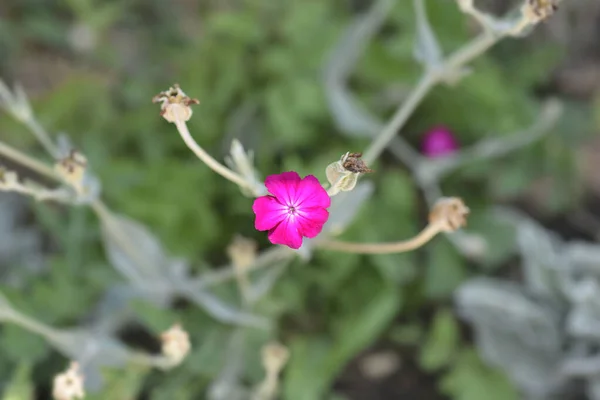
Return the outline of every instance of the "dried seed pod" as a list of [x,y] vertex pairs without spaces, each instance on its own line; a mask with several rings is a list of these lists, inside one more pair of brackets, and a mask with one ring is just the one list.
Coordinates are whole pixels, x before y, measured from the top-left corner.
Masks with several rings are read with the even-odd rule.
[[160,115],[169,122],[173,123],[178,120],[185,122],[191,118],[192,114],[192,110],[191,105],[200,103],[197,99],[191,98],[183,92],[178,84],[174,84],[173,86],[153,97],[152,102],[155,103],[161,103],[161,110]]

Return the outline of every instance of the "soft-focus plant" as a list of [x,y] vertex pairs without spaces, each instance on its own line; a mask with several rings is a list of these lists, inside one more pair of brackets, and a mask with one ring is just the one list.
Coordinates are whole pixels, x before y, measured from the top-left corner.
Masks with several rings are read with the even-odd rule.
[[[561,103],[551,100],[543,104],[534,125],[521,132],[482,139],[459,148],[447,131],[428,137],[423,156],[406,140],[403,129],[431,91],[434,99],[443,92],[464,87],[472,94],[485,93],[468,65],[502,39],[522,37],[555,11],[555,2],[529,0],[503,19],[482,12],[467,0],[457,0],[458,9],[481,25],[481,33],[460,47],[463,37],[451,36],[441,44],[421,0],[414,0],[414,15],[389,0],[378,0],[343,33],[326,64],[323,76],[325,99],[320,93],[315,72],[322,54],[342,23],[328,24],[335,12],[324,2],[285,5],[284,17],[270,30],[258,28],[249,11],[278,12],[277,7],[247,1],[248,15],[238,10],[214,14],[207,23],[205,34],[223,42],[204,40],[181,63],[195,66],[182,72],[186,93],[177,84],[152,99],[160,105],[160,115],[175,127],[184,143],[209,169],[237,186],[238,191],[211,188],[225,186],[206,172],[198,172],[202,167],[183,161],[180,142],[171,137],[144,140],[139,150],[147,162],[143,168],[110,152],[106,141],[76,136],[77,150],[65,138],[58,140],[44,128],[19,85],[13,91],[0,81],[0,106],[33,134],[51,159],[52,166],[0,141],[0,155],[14,166],[0,170],[0,191],[24,194],[38,201],[90,208],[98,219],[104,254],[122,280],[97,290],[98,302],[84,324],[72,315],[40,323],[26,307],[19,311],[19,292],[6,288],[8,299],[0,302],[0,320],[36,333],[81,369],[87,393],[103,393],[122,380],[134,394],[150,367],[169,370],[173,381],[165,377],[154,390],[157,398],[193,397],[202,392],[210,399],[275,399],[280,389],[286,399],[321,399],[345,364],[387,329],[403,304],[398,287],[411,279],[412,259],[395,255],[420,248],[442,232],[459,254],[481,262],[496,243],[476,229],[463,232],[469,210],[460,198],[443,196],[442,182],[451,172],[503,156],[541,139],[554,127],[562,113]],[[402,70],[402,81],[417,81],[385,125],[348,86],[355,67],[373,84],[379,84],[383,76],[374,65],[357,64],[363,51],[372,51],[392,70]],[[305,315],[311,311],[302,299],[312,283],[320,286],[339,315],[320,323],[329,335],[289,335],[288,326],[278,324],[288,314]],[[443,385],[447,392],[459,393],[464,374],[480,361],[467,350],[458,357]],[[388,17],[396,24],[411,24],[416,36],[390,43],[369,43]],[[408,237],[418,231],[412,197],[413,183],[423,193],[430,210],[426,227],[412,239],[383,243],[383,236]],[[140,324],[160,339],[160,351],[138,350],[120,336]],[[92,1],[85,6],[72,5],[84,27],[98,36],[108,25],[114,10],[107,7],[107,21],[93,22]],[[131,111],[117,123],[126,132],[161,131],[160,124],[135,125],[152,117]],[[323,137],[316,121],[324,120],[327,104],[340,131],[347,136],[341,143]],[[460,282],[438,278],[425,283],[427,296],[448,295]],[[257,58],[250,77],[234,69],[254,54],[249,50],[273,43],[275,47]],[[228,253],[231,265],[216,269],[203,268],[188,261],[199,254],[219,260]],[[436,241],[432,245],[432,265],[457,256],[447,242]],[[166,244],[137,219],[145,219],[175,233]],[[80,397],[84,388],[64,388],[63,377],[78,372],[74,367],[55,379],[56,391]],[[380,157],[387,148],[409,171],[387,170]],[[509,132],[522,128],[533,112],[497,127],[480,117],[489,126]],[[207,139],[222,138],[225,164],[207,151]],[[484,102],[505,121],[508,97]],[[450,356],[424,356],[422,362],[433,370],[449,363]],[[268,130],[273,140],[259,140],[260,135],[247,134],[249,144],[242,144],[239,131]],[[413,55],[424,69],[418,80],[413,62],[404,60],[408,43],[414,45]],[[262,240],[259,252],[254,241],[238,237],[224,251],[213,250],[235,234]],[[453,12],[452,20],[464,19],[453,3],[435,6],[438,13]],[[172,208],[189,207],[189,218],[173,221]],[[254,158],[270,148],[281,154],[278,161]],[[362,259],[347,253],[365,254],[377,273],[359,267]],[[130,376],[107,377],[107,367],[132,371]],[[438,329],[452,332],[452,321],[441,315]],[[237,104],[241,89],[253,88],[244,105]],[[214,55],[214,64],[198,62],[197,53]],[[172,166],[160,161],[169,151],[178,154]],[[178,245],[187,258],[174,257],[167,249]],[[223,228],[237,217],[245,222],[234,225],[241,232]],[[127,202],[118,192],[128,190],[138,182]],[[192,305],[173,312],[173,305],[183,300]],[[208,194],[188,190],[199,181]],[[72,329],[51,328],[54,323],[79,325]],[[462,133],[461,124],[437,116]],[[94,162],[115,158],[97,171]],[[502,89],[498,72],[488,79]],[[323,266],[308,279],[311,264]],[[234,104],[236,109],[225,127],[226,114]],[[137,98],[135,82],[126,97]],[[451,44],[459,48],[446,55],[444,48]],[[330,295],[345,284],[346,290],[338,296]],[[453,342],[439,351],[450,355]],[[178,203],[163,207],[157,199]],[[292,262],[308,264],[301,268],[290,268]],[[318,147],[319,153],[312,156],[309,146]],[[191,132],[202,132],[202,139],[195,139]],[[363,153],[348,151],[366,145]],[[442,148],[446,157],[432,157]],[[217,224],[215,209],[224,214]],[[185,93],[202,96],[201,103]],[[127,142],[130,134],[113,140]],[[156,76],[142,76],[137,84]],[[261,357],[264,372],[256,368]],[[265,88],[255,86],[267,78]],[[259,236],[251,228],[269,233]],[[391,62],[383,53],[395,54]],[[261,356],[255,346],[265,346]]]

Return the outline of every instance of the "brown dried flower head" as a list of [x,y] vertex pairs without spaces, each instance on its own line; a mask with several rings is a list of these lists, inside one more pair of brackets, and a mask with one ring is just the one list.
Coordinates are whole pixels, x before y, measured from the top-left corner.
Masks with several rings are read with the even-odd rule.
[[346,152],[339,160],[328,165],[326,169],[326,175],[331,187],[328,192],[331,197],[341,191],[350,191],[356,186],[360,173],[370,173],[374,171],[367,167],[364,161],[361,158],[363,153],[354,153]]
[[361,158],[363,153],[346,153],[342,158],[341,162],[343,167],[347,170],[353,173],[371,173],[375,170],[370,169]]
[[547,19],[551,16],[557,11],[558,7],[558,0],[527,0],[522,9],[523,14],[527,19],[533,23],[537,23]]
[[60,374],[55,376],[53,383],[53,398],[56,400],[66,400],[83,399],[85,395],[84,388],[84,377],[80,372],[78,363],[72,362],[68,370]]
[[429,220],[430,224],[439,224],[442,231],[449,232],[455,231],[462,227],[466,226],[466,217],[469,213],[469,209],[460,198],[452,197],[445,197],[438,200],[431,210],[429,216]]
[[175,365],[179,365],[191,350],[191,345],[188,333],[179,324],[175,324],[168,330],[161,334],[160,338],[162,343],[162,353]]
[[58,161],[55,165],[55,170],[61,177],[63,179],[74,187],[78,191],[83,191],[82,183],[87,167],[87,160],[84,155],[75,150],[71,150],[68,156]]
[[183,92],[178,84],[174,84],[173,86],[153,97],[152,102],[155,103],[161,103],[161,110],[160,115],[169,122],[173,123],[178,120],[185,122],[191,118],[192,114],[192,109],[190,105],[199,104],[198,100],[188,96]]

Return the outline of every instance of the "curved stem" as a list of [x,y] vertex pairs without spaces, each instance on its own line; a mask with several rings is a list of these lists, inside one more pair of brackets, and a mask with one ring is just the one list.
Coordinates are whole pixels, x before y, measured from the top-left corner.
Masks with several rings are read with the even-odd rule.
[[372,163],[384,150],[397,133],[405,124],[416,108],[434,86],[450,74],[474,59],[492,46],[504,36],[500,35],[494,35],[488,32],[484,32],[467,44],[448,57],[442,65],[435,69],[429,70],[424,74],[407,99],[399,108],[377,137],[373,141],[369,147],[364,153],[363,158],[366,163]]
[[209,167],[217,173],[227,179],[241,187],[247,188],[254,191],[250,184],[241,176],[237,174],[217,161],[211,156],[193,139],[185,122],[179,119],[175,119],[175,124],[180,135],[186,144],[196,155],[199,158]]
[[431,72],[427,72],[420,80],[404,103],[398,109],[389,122],[385,126],[379,135],[373,141],[362,157],[367,165],[373,162],[383,151],[387,146],[390,140],[395,136],[397,132],[406,122],[413,112],[430,90],[436,84],[436,78]]
[[57,331],[53,328],[52,328],[29,317],[16,311],[11,309],[0,320],[5,322],[9,322],[14,324],[28,331],[39,335],[45,338],[49,341],[54,341],[57,336]]
[[401,253],[413,250],[422,246],[433,238],[437,234],[441,232],[440,224],[429,224],[426,228],[421,231],[418,235],[408,240],[404,241],[388,243],[360,243],[339,241],[330,239],[325,239],[319,242],[318,246],[324,249],[332,250],[350,253],[369,254]]
[[55,180],[60,180],[58,176],[52,168],[47,165],[12,147],[0,141],[0,155],[5,157],[34,171],[42,175]]

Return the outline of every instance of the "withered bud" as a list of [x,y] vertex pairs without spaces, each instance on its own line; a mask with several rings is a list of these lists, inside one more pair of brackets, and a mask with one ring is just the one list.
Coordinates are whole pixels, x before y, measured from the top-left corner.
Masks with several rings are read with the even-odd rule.
[[347,170],[353,173],[371,173],[375,171],[366,166],[365,162],[361,158],[363,153],[352,153],[348,152],[342,157],[341,162],[343,167]]
[[367,167],[363,160],[361,158],[363,153],[352,153],[348,152],[343,155],[339,161],[334,162],[327,166],[326,171],[326,175],[331,187],[328,192],[331,197],[341,191],[350,191],[356,186],[360,173],[370,173],[374,171]]
[[558,0],[527,0],[525,4],[523,5],[522,10],[523,15],[532,23],[537,23],[547,19],[551,16],[557,11],[558,7]]
[[227,248],[227,252],[236,270],[241,271],[252,265],[256,257],[258,247],[256,241],[244,237],[240,235],[236,235],[231,244]]
[[183,92],[178,84],[174,84],[173,86],[153,97],[152,102],[155,103],[161,103],[161,108],[160,115],[169,122],[173,123],[177,120],[184,121],[188,121],[192,115],[192,109],[190,105],[199,104],[198,100],[188,96]]
[[162,353],[175,365],[179,365],[191,350],[191,345],[188,333],[179,324],[175,324],[168,330],[161,334],[160,338],[162,343]]
[[53,383],[53,398],[56,400],[66,400],[83,399],[85,395],[84,388],[84,377],[80,372],[78,363],[72,362],[67,370],[63,373],[55,376]]
[[262,359],[263,365],[265,369],[269,375],[277,375],[283,368],[286,364],[289,359],[290,354],[288,349],[283,345],[277,342],[273,342],[265,345],[262,349]]
[[55,170],[60,176],[64,180],[72,186],[79,192],[83,191],[82,183],[87,169],[87,160],[84,155],[75,150],[71,150],[68,156],[58,161],[55,165]]
[[429,218],[429,224],[438,224],[441,226],[441,230],[447,232],[452,232],[457,230],[462,227],[466,226],[466,217],[470,210],[465,205],[461,199],[456,197],[445,197],[439,199],[430,211]]

